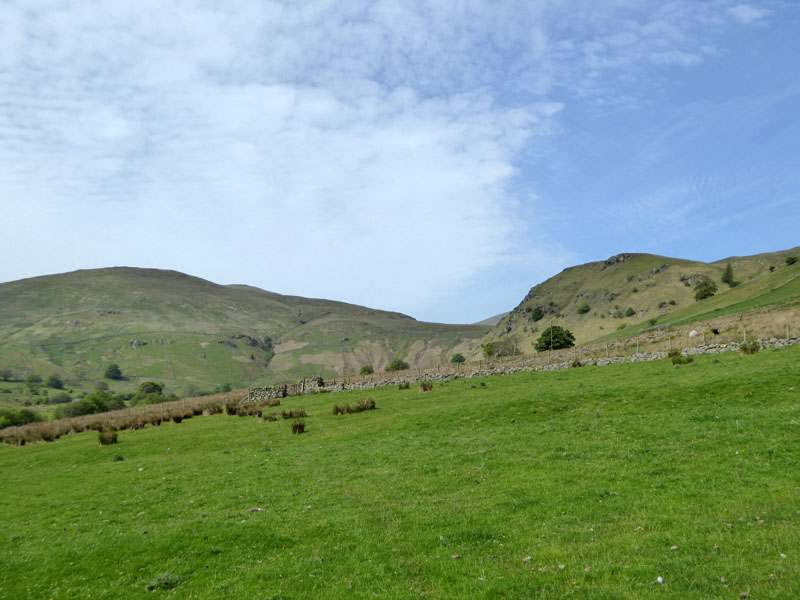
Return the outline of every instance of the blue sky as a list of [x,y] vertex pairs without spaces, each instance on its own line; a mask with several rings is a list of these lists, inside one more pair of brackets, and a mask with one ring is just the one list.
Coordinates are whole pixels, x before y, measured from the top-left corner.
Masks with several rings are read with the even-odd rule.
[[0,5],[0,198],[4,259],[0,264],[0,281],[87,268],[121,265],[175,269],[220,283],[245,283],[280,293],[329,298],[403,312],[427,321],[472,322],[515,307],[531,287],[566,267],[623,252],[648,252],[706,261],[797,246],[800,215],[800,5],[792,0],[702,0],[350,1],[268,2],[7,0]]

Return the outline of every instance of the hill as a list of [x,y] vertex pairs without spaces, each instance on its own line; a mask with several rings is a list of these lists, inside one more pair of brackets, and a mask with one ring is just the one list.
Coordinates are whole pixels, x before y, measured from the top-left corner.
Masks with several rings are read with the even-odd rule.
[[[45,276],[0,284],[0,367],[9,368],[18,380],[33,372],[45,377],[52,373],[60,375],[70,387],[88,389],[101,379],[108,363],[118,363],[127,379],[111,385],[123,390],[150,378],[165,382],[170,391],[189,393],[227,383],[240,387],[312,376],[339,376],[357,373],[362,365],[369,363],[380,371],[395,357],[401,357],[416,368],[446,363],[452,352],[469,353],[489,327],[473,325],[447,325],[420,322],[406,315],[337,302],[282,295],[243,285],[220,285],[173,271],[119,267]],[[2,384],[17,395],[22,385]]]
[[[732,257],[709,263],[645,254],[620,254],[605,260],[568,268],[557,275],[533,287],[520,304],[491,329],[484,341],[506,341],[524,353],[530,353],[541,332],[552,324],[563,326],[573,332],[578,345],[615,338],[655,327],[690,322],[771,305],[797,304],[800,300],[800,262],[787,266],[786,256],[800,256],[800,246],[790,250],[747,257]],[[695,300],[693,286],[705,274],[717,283],[718,289],[714,296],[700,301]],[[722,283],[721,278],[729,262],[733,268],[735,288]]]
[[306,433],[292,436],[290,423],[216,414],[119,433],[119,444],[101,447],[95,431],[68,435],[55,442],[14,447],[0,443],[0,468],[6,493],[0,494],[0,598],[388,598],[800,598],[800,538],[797,534],[798,395],[797,377],[800,347],[743,356],[736,353],[698,357],[692,365],[676,368],[667,360],[437,383],[431,392],[386,388],[371,390],[377,409],[350,415],[332,415],[332,407],[364,400],[365,391],[286,398],[279,409],[306,408]]

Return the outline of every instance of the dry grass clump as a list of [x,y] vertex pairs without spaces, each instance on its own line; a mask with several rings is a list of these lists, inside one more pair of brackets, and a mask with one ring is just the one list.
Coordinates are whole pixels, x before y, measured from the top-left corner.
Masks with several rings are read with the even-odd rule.
[[298,420],[292,423],[292,433],[296,435],[301,434],[305,432],[305,422],[302,420]]
[[356,403],[342,406],[336,405],[333,406],[333,414],[336,415],[356,413],[375,409],[376,407],[375,401],[373,397],[369,397]]
[[758,341],[753,340],[753,341],[741,343],[739,347],[740,352],[744,355],[751,355],[756,354],[760,351],[761,347]]
[[293,419],[307,416],[307,411],[303,408],[294,408],[287,410],[283,410],[268,414],[261,417],[266,421],[272,421]]
[[116,444],[118,440],[117,431],[114,429],[105,429],[98,431],[98,436],[99,442],[102,446]]
[[403,382],[398,384],[398,389],[401,390],[406,390],[410,389],[410,382]]
[[424,392],[428,392],[433,390],[433,383],[431,382],[422,382],[421,385],[421,391]]

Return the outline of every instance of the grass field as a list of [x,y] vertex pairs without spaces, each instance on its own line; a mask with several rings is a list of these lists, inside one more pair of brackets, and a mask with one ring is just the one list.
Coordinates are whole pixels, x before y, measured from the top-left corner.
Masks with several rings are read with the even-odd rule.
[[281,408],[307,408],[306,434],[292,436],[289,422],[219,415],[120,433],[118,445],[100,447],[95,432],[66,436],[54,443],[0,448],[0,598],[530,598],[800,598],[800,371],[800,347],[745,356],[732,353],[698,358],[694,364],[677,368],[667,361],[584,368],[437,384],[432,391],[385,389],[372,391],[378,410],[334,417],[331,406],[359,402],[364,391],[286,399]]

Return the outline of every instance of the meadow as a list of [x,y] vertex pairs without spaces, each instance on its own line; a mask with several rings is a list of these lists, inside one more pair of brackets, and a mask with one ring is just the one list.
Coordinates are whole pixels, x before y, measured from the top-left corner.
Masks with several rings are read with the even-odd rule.
[[[53,442],[0,447],[0,599],[37,598],[528,598],[800,598],[800,447],[800,347],[743,356],[735,353],[698,357],[693,364],[675,367],[668,360],[452,381],[423,394],[419,386],[285,398],[280,408],[305,408],[305,434],[292,435],[291,423],[217,414],[120,433],[118,445],[100,446],[97,431],[68,435]],[[373,397],[377,409],[334,416],[332,406],[354,404]]]

